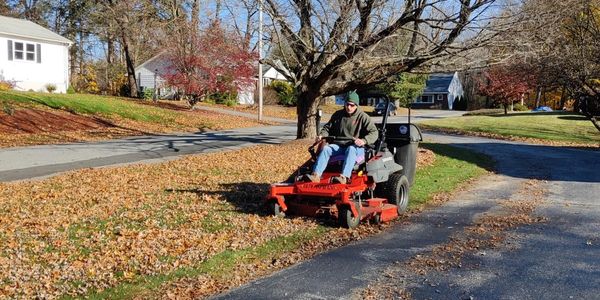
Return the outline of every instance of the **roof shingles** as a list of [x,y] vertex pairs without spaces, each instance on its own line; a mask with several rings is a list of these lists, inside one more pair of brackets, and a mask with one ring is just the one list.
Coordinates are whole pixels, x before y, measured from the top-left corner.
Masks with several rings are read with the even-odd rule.
[[10,17],[0,16],[0,34],[8,35],[26,38],[30,38],[61,43],[66,44],[72,44],[71,41],[59,35],[44,27],[27,20],[12,18]]
[[453,79],[454,73],[450,73],[448,74],[434,74],[430,75],[429,79],[427,80],[425,89],[424,89],[423,93],[449,93],[449,87]]

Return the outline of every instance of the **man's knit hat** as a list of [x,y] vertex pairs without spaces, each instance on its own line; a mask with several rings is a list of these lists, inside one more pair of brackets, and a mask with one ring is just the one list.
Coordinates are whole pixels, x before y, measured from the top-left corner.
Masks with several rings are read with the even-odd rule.
[[357,105],[358,107],[359,103],[359,95],[354,91],[350,91],[348,95],[347,102],[351,102]]

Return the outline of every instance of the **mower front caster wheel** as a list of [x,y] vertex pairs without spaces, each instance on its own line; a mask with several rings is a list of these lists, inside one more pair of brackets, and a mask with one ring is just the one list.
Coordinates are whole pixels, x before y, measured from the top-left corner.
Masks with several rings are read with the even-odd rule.
[[353,216],[352,211],[349,206],[344,206],[339,209],[339,213],[338,218],[341,226],[345,228],[351,229],[355,228],[359,225],[360,221],[360,210],[359,208],[356,204],[355,207],[359,213],[359,215],[357,216]]
[[282,208],[277,201],[271,201],[270,204],[270,209],[274,216],[284,218],[286,215]]
[[377,225],[381,224],[382,220],[381,222],[381,215],[379,214],[374,215],[371,219],[371,223],[375,225]]

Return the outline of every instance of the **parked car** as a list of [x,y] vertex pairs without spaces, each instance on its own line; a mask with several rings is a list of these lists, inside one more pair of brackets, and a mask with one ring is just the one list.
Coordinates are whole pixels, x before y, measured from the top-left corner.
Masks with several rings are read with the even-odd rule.
[[550,107],[546,106],[540,106],[532,110],[532,112],[551,112],[553,111]]
[[[385,112],[385,102],[381,102],[377,104],[374,109],[374,114],[379,115],[383,115]],[[389,105],[390,106],[389,111],[389,115],[396,115],[396,107],[394,103],[390,102]]]

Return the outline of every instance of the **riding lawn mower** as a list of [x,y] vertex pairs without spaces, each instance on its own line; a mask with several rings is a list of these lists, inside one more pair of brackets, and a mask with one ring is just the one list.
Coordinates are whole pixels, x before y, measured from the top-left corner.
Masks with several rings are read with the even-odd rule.
[[[358,158],[348,184],[332,183],[331,178],[339,175],[344,157],[331,157],[327,167],[321,177],[320,182],[304,182],[303,175],[312,173],[312,168],[324,143],[335,143],[341,145],[352,143],[352,139],[340,137],[327,137],[309,147],[311,158],[294,172],[285,183],[272,184],[266,200],[273,214],[282,217],[289,214],[313,217],[320,216],[329,216],[337,219],[341,226],[347,228],[356,228],[362,220],[377,224],[395,219],[407,209],[409,191],[414,181],[418,143],[423,140],[420,129],[410,122],[410,107],[408,113],[408,123],[388,123],[388,111],[383,116],[382,123],[376,125],[379,131],[379,138],[373,146],[365,148],[365,156]],[[380,95],[385,98],[388,109],[390,100],[387,96]]]

